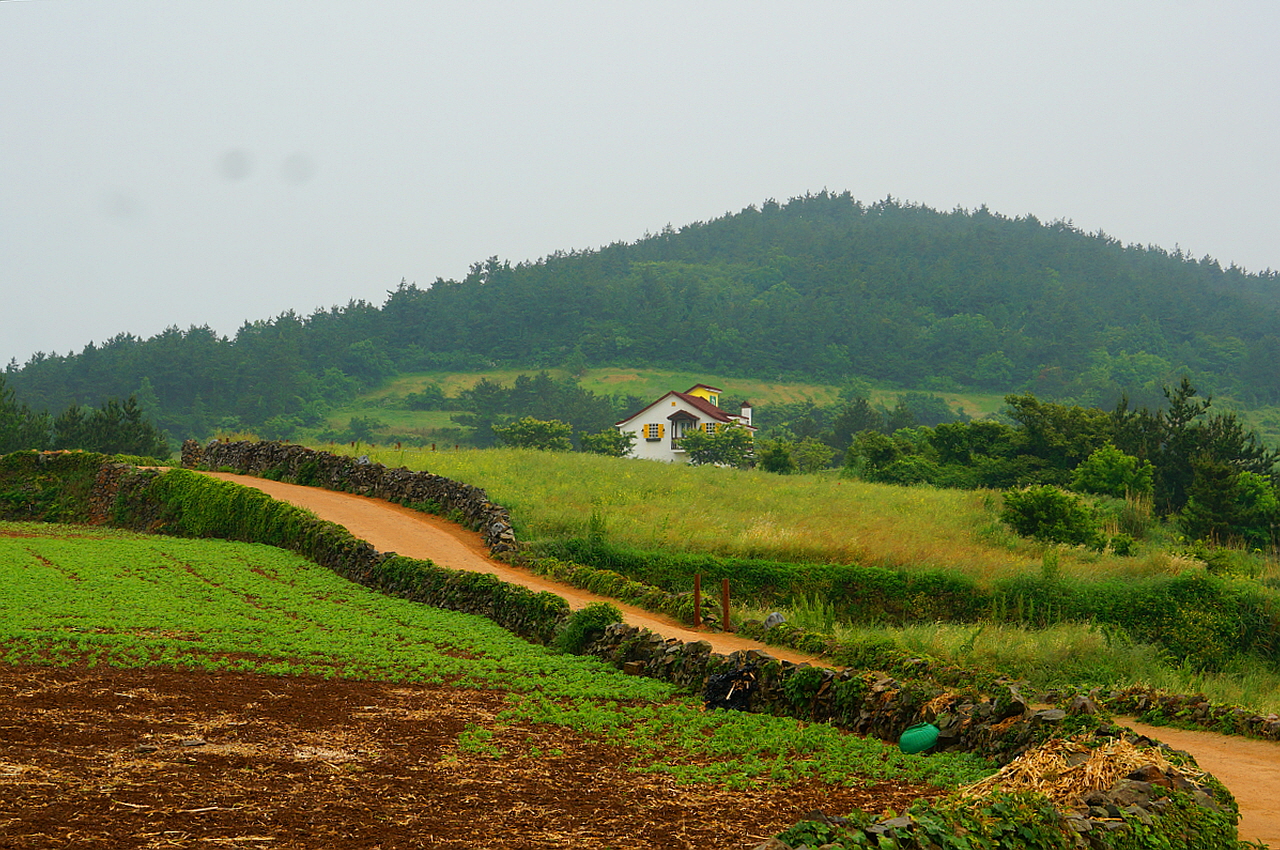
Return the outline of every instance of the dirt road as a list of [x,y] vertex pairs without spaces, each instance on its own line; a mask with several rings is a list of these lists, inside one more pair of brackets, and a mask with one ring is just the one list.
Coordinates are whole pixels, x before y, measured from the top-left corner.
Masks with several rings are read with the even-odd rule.
[[1203,769],[1211,773],[1226,785],[1236,797],[1241,811],[1239,830],[1241,838],[1263,842],[1280,848],[1280,782],[1280,743],[1220,735],[1209,732],[1150,726],[1128,717],[1118,717],[1118,721],[1140,733],[1192,754]]
[[[561,595],[575,609],[597,601],[607,601],[619,607],[627,622],[682,641],[707,640],[716,652],[727,653],[740,649],[763,649],[775,657],[800,662],[823,664],[818,658],[722,633],[695,631],[671,619],[551,581],[489,558],[479,534],[434,516],[376,499],[227,473],[208,473],[264,492],[280,500],[311,510],[318,516],[346,527],[353,534],[381,550],[431,561],[453,569],[493,573],[505,581]],[[1127,718],[1123,722],[1140,732],[1192,753],[1203,768],[1217,776],[1235,794],[1241,810],[1240,837],[1280,846],[1280,744],[1162,727],[1149,727]]]
[[277,499],[308,509],[321,518],[341,525],[379,550],[431,561],[451,569],[495,574],[501,580],[539,591],[548,591],[563,597],[574,610],[595,602],[608,602],[619,608],[627,622],[682,641],[707,640],[716,652],[727,654],[740,649],[762,649],[777,658],[798,662],[824,664],[815,657],[720,632],[696,631],[677,621],[601,596],[552,581],[490,558],[479,533],[469,531],[449,521],[382,500],[235,474],[210,472],[209,475],[257,489]]

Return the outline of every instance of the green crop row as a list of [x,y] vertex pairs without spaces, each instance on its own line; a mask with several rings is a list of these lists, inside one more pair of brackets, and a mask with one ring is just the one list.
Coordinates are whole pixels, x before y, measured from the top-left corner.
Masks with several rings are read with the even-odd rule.
[[658,680],[627,676],[593,659],[558,653],[518,638],[484,618],[438,609],[369,591],[295,555],[264,545],[143,536],[110,530],[0,523],[0,657],[7,663],[82,663],[139,666],[160,664],[198,669],[352,677],[501,690],[509,695],[500,723],[555,723],[599,739],[628,745],[634,754],[633,769],[668,773],[683,781],[713,781],[730,785],[816,781],[846,784],[893,778],[950,787],[988,775],[991,765],[970,756],[904,756],[891,747],[818,724],[735,712],[711,713]]

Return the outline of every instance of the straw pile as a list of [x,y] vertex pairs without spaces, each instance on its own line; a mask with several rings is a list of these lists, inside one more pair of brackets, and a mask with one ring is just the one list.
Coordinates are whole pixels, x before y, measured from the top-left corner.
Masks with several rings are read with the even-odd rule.
[[1172,767],[1157,747],[1138,747],[1122,739],[1114,739],[1092,748],[1077,740],[1055,739],[1018,757],[992,776],[960,790],[966,795],[976,797],[985,795],[997,790],[1012,791],[1034,791],[1044,795],[1060,806],[1069,807],[1081,803],[1084,796],[1092,792],[1109,790],[1125,777],[1142,767],[1152,765],[1164,772]]

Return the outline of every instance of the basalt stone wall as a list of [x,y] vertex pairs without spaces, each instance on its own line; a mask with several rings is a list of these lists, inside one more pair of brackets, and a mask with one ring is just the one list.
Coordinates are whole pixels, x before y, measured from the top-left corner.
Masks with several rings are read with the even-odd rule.
[[1068,720],[1097,710],[1082,703],[1071,714],[1061,709],[1031,710],[1013,682],[1001,684],[994,696],[982,697],[949,691],[926,680],[903,681],[879,673],[847,669],[839,671],[779,660],[760,650],[737,651],[727,656],[714,653],[705,641],[685,643],[625,624],[612,624],[587,651],[624,669],[628,673],[662,679],[702,696],[708,705],[830,723],[857,733],[895,741],[909,725],[922,721],[931,722],[941,730],[935,750],[951,752],[969,752],[1007,762],[1030,747],[1069,728],[1096,726],[1096,721]]
[[1125,689],[1106,692],[1097,689],[1088,695],[1112,712],[1139,715],[1152,722],[1164,722],[1201,727],[1227,733],[1272,740],[1280,740],[1280,715],[1272,713],[1264,715],[1235,706],[1210,704],[1205,696],[1170,694],[1143,686],[1135,686]]
[[[1048,739],[1075,733],[1090,734],[1098,741],[1122,737],[1138,746],[1161,746],[1157,742],[1120,728],[1100,717],[1098,705],[1079,695],[1063,709],[1032,710],[1019,694],[1015,682],[1002,685],[995,696],[978,699],[925,682],[902,681],[876,672],[826,669],[779,660],[760,650],[737,651],[727,656],[715,653],[705,640],[686,643],[621,623],[614,623],[585,652],[611,662],[630,674],[662,679],[702,696],[708,707],[742,710],[828,723],[861,734],[895,741],[909,725],[922,721],[933,723],[941,731],[934,750],[971,753],[991,757],[1003,764]],[[1234,821],[1233,802],[1224,788],[1199,774],[1149,765],[1120,780],[1113,788],[1088,795],[1077,809],[1060,812],[1062,835],[1072,834],[1077,847],[1108,848],[1134,823],[1157,828],[1172,803],[1170,792],[1178,792],[1196,824],[1207,818],[1215,831]],[[862,828],[856,846],[875,846],[884,836],[902,847],[937,847],[921,821],[909,815],[875,822]],[[760,847],[782,850],[791,846],[775,838]],[[1185,830],[1185,817],[1168,828]],[[829,823],[844,821],[815,814]]]
[[513,554],[518,548],[508,509],[489,501],[485,490],[427,472],[413,472],[403,467],[392,469],[381,464],[279,442],[213,442],[202,448],[195,440],[183,443],[182,462],[185,468],[210,470],[227,469],[246,474],[373,497],[410,506],[428,506],[435,512],[458,517],[467,527],[480,531],[491,553],[496,556]]

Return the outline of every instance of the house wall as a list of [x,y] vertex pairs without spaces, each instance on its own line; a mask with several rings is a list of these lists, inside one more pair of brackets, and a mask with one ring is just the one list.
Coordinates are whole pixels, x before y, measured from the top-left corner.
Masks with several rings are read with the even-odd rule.
[[[681,409],[687,410],[695,415],[700,415],[684,403],[674,398],[665,398],[640,414],[624,426],[620,426],[620,431],[636,433],[637,437],[631,457],[681,463],[687,463],[687,455],[682,452],[673,452],[671,445],[672,432],[674,425],[667,417]],[[644,425],[658,424],[663,426],[663,437],[656,441],[648,441],[644,436]]]

